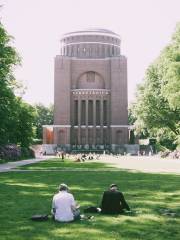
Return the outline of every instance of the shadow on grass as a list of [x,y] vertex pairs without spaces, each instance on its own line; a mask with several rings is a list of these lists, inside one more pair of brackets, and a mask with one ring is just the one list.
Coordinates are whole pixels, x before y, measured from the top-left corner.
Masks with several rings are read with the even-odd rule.
[[87,161],[83,162],[74,162],[70,160],[65,159],[65,161],[60,160],[62,159],[54,158],[56,159],[51,159],[47,161],[43,161],[38,163],[25,165],[25,166],[18,167],[17,169],[37,170],[40,169],[51,169],[68,168],[79,168],[86,169],[84,168],[92,169],[103,168],[112,169],[114,168],[106,165],[108,164],[103,163]]
[[[0,235],[2,240],[20,240],[29,239],[33,240],[62,239],[66,240],[75,239],[81,240],[88,239],[96,240],[101,239],[108,240],[121,239],[128,240],[147,239],[151,240],[153,239],[162,240],[167,239],[180,240],[180,235],[179,228],[180,220],[178,217],[162,216],[159,212],[159,208],[170,208],[178,212],[180,208],[180,185],[179,187],[180,176],[176,175],[167,175],[140,173],[135,173],[123,171],[118,172],[25,172],[14,173],[14,172],[4,173],[0,175],[0,201],[1,205],[0,224]],[[124,193],[127,200],[132,209],[137,212],[134,216],[118,215],[110,216],[95,214],[93,221],[81,221],[73,223],[57,223],[50,220],[46,222],[32,222],[29,218],[34,214],[50,213],[52,195],[56,192],[58,186],[62,181],[69,185],[74,196],[83,209],[90,205],[99,205],[102,193],[112,182],[118,184],[120,188]]]

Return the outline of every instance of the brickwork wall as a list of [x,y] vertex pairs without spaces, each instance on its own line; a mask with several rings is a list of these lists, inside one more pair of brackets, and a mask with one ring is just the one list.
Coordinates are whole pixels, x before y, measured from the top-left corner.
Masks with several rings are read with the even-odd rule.
[[[128,122],[127,83],[127,60],[125,56],[120,55],[120,38],[115,34],[100,32],[98,36],[98,32],[93,34],[81,33],[80,32],[67,34],[61,41],[62,46],[61,50],[61,54],[56,56],[55,60],[54,79],[54,124],[58,126],[54,128],[54,143],[60,143],[59,134],[62,134],[64,140],[62,142],[65,144],[70,144],[70,138],[72,134],[70,130],[74,121],[73,117],[74,111],[74,99],[72,91],[79,89],[103,89],[109,90],[108,105],[108,116],[109,120],[108,123],[109,135],[107,138],[110,144],[123,144],[128,143],[128,131],[127,126]],[[89,72],[95,73],[95,79],[94,83],[88,83],[86,77]],[[88,98],[93,100],[93,93],[91,92]],[[102,96],[95,95],[94,99],[102,98]],[[83,134],[85,133],[91,132],[88,130],[83,130]],[[79,94],[84,94],[84,92],[80,90]],[[99,131],[103,134],[103,128]],[[79,140],[81,137],[79,134],[78,136]]]

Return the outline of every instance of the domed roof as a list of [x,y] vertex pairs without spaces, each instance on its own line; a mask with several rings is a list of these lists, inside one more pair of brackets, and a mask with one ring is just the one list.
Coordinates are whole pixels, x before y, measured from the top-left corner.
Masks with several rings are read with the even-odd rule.
[[87,28],[89,29],[85,29],[84,31],[89,32],[100,32],[114,34],[116,35],[117,34],[112,31],[107,29],[99,28]]
[[90,28],[82,30],[79,31],[71,32],[64,34],[64,36],[71,35],[77,35],[75,34],[79,35],[90,34],[96,33],[94,34],[99,34],[103,35],[103,34],[107,35],[105,34],[110,35],[116,35],[114,36],[119,37],[119,35],[112,31],[107,29],[99,28]]

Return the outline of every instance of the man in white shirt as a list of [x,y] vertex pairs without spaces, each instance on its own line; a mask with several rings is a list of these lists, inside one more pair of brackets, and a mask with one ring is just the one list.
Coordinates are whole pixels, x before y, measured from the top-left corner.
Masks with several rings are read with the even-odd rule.
[[59,193],[55,194],[53,198],[52,205],[52,214],[54,215],[54,219],[61,222],[70,222],[76,219],[79,219],[80,217],[80,212],[72,194],[68,192],[68,187],[66,184],[62,183],[59,187]]

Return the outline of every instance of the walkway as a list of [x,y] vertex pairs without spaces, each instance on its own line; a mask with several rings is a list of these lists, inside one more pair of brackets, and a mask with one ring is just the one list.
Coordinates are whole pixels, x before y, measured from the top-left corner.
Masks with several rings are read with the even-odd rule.
[[180,174],[180,159],[164,159],[157,156],[109,156],[105,155],[101,157],[99,161],[101,162],[110,164],[112,166],[116,166],[117,168],[133,170],[134,171],[146,172],[155,173],[175,173]]
[[[117,156],[105,155],[101,155],[100,159],[91,162],[99,162],[106,163],[110,166],[116,167],[116,169],[100,169],[103,171],[118,171],[118,169],[124,169],[134,171],[136,171],[154,173],[167,173],[180,174],[180,159],[163,159],[157,156],[150,156],[152,157],[144,156],[139,156],[141,157],[135,156]],[[68,168],[56,169],[48,169],[26,170],[21,169],[23,170],[14,169],[17,167],[29,164],[36,163],[41,161],[45,161],[51,158],[54,158],[54,156],[45,156],[34,159],[25,160],[19,161],[6,163],[4,164],[0,164],[0,172],[17,171],[93,171],[93,169],[89,169],[81,168],[83,169],[78,169],[78,165],[77,163],[77,168],[73,169]],[[89,163],[92,161],[88,161]]]
[[0,172],[6,172],[10,171],[10,170],[20,166],[26,165],[39,162],[42,161],[48,160],[48,159],[52,157],[49,156],[42,156],[44,157],[40,157],[33,159],[24,160],[18,161],[10,162],[2,164],[0,164]]

